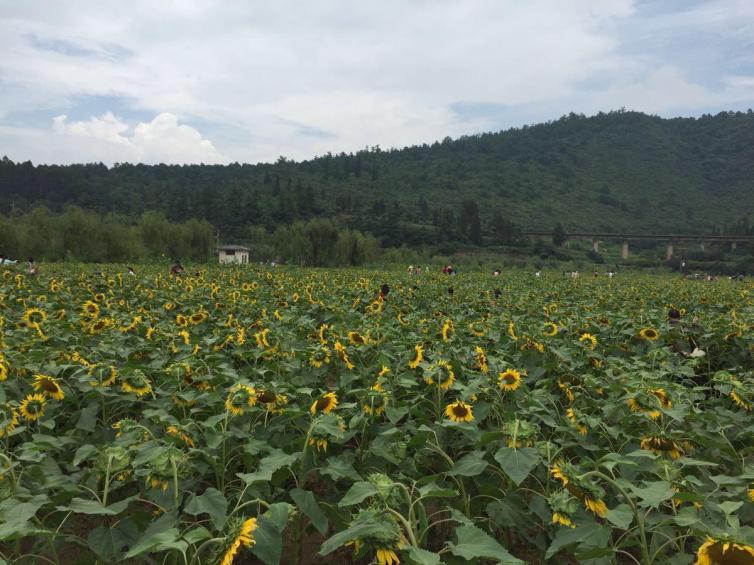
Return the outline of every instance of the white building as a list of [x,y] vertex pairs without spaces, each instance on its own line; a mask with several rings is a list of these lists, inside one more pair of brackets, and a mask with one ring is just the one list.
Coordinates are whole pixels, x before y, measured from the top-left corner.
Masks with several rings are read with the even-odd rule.
[[237,264],[249,264],[249,256],[250,248],[238,245],[224,245],[217,248],[219,263],[224,264],[236,263]]

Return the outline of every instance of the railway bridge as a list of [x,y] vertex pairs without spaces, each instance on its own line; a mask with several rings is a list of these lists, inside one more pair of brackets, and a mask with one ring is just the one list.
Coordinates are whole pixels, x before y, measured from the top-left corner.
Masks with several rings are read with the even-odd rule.
[[[706,243],[712,243],[721,242],[730,244],[731,250],[735,250],[738,243],[754,242],[754,235],[710,235],[688,234],[662,234],[642,233],[638,234],[616,233],[581,232],[563,233],[566,240],[581,239],[591,239],[594,252],[599,252],[599,242],[603,240],[622,241],[621,254],[622,259],[629,259],[629,241],[645,240],[662,241],[666,242],[666,260],[672,259],[674,252],[674,244],[678,242],[698,242],[703,250]],[[550,231],[528,231],[523,234],[529,237],[551,237],[554,233]]]

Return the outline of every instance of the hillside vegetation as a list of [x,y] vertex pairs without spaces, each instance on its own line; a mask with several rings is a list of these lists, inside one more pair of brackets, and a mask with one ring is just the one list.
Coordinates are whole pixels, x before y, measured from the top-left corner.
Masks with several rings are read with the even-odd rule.
[[668,233],[751,232],[748,217],[754,213],[754,112],[723,113],[695,118],[664,119],[635,112],[620,111],[588,117],[572,114],[548,123],[398,149],[368,148],[354,154],[331,154],[298,163],[281,157],[275,164],[189,165],[185,166],[117,164],[110,169],[102,164],[38,165],[0,161],[0,212],[10,216],[43,205],[58,213],[72,204],[87,210],[135,219],[146,211],[162,212],[170,221],[205,220],[221,231],[223,240],[248,238],[252,229],[274,230],[277,226],[324,217],[337,219],[340,226],[374,234],[384,246],[417,245],[448,241],[476,244],[507,243],[519,230],[550,229],[559,222],[567,229]]

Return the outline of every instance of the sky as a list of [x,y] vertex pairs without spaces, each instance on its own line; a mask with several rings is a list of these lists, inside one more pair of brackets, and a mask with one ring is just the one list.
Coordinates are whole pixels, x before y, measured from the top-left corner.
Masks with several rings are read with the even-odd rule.
[[379,145],[386,149],[547,121],[572,112],[590,114],[622,108],[664,116],[693,116],[754,107],[754,0],[394,0],[362,1],[124,0],[0,0],[0,156],[36,163],[254,163],[285,158],[300,160],[331,152],[349,152]]

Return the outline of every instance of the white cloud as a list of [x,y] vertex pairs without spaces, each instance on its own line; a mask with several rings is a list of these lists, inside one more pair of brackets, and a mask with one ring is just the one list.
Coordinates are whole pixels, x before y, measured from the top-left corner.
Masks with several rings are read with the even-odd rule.
[[89,160],[110,162],[179,163],[192,162],[215,163],[226,161],[209,140],[203,138],[197,130],[184,124],[179,124],[175,115],[168,113],[161,113],[150,122],[139,122],[131,132],[127,123],[110,112],[98,117],[92,117],[88,120],[69,122],[64,114],[53,118],[53,133],[48,145],[72,143],[77,146],[84,137],[87,148],[91,146],[90,140],[100,141],[100,148],[95,152],[100,156]]
[[[623,106],[653,112],[696,112],[736,102],[754,101],[754,93],[747,81],[724,78],[754,76],[754,60],[742,54],[754,40],[754,12],[747,0],[710,0],[683,10],[629,0],[592,0],[521,2],[517,0],[387,0],[377,3],[350,3],[340,0],[305,3],[288,0],[273,3],[216,1],[93,3],[77,0],[55,3],[32,0],[4,5],[0,24],[0,119],[21,113],[83,115],[78,103],[84,97],[113,97],[128,101],[129,108],[112,108],[121,118],[98,109],[79,122],[58,117],[50,144],[62,138],[80,148],[79,162],[103,153],[147,161],[270,160],[281,154],[300,159],[329,151],[356,150],[367,145],[400,146],[510,125],[485,116],[461,120],[450,108],[459,101],[502,105],[510,109],[547,108],[546,120],[573,110],[589,113]],[[734,64],[724,49],[736,54],[735,67],[697,69],[694,62],[670,60],[666,50],[679,35],[704,38],[723,63]],[[6,128],[0,136],[0,152],[19,153],[18,136]],[[129,109],[152,120],[129,128]],[[44,149],[31,147],[27,156],[39,161]],[[92,155],[89,140],[102,140],[102,149]],[[196,120],[206,132],[178,124]],[[660,11],[646,16],[641,10]]]

